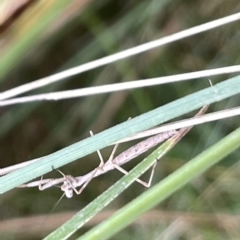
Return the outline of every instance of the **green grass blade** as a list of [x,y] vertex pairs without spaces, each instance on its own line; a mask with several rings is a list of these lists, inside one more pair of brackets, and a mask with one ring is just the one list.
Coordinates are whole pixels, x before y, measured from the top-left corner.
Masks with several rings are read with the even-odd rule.
[[124,138],[132,135],[136,133],[150,128],[201,107],[224,99],[240,92],[240,77],[237,76],[216,85],[197,92],[177,100],[148,112],[123,123],[108,129],[100,133],[76,143],[40,159],[40,160],[0,178],[0,192],[1,194],[33,179],[52,171],[53,168],[57,169],[67,164],[114,143]]
[[159,159],[167,153],[176,143],[172,138],[164,143],[154,151],[146,158],[136,167],[126,175],[123,177],[116,183],[87,206],[82,210],[80,211],[68,221],[59,228],[46,237],[45,240],[62,239],[66,239],[75,232],[95,215],[116,198],[122,192],[131,184],[152,166],[156,161],[156,159]]
[[203,152],[179,169],[146,192],[128,204],[116,213],[110,218],[92,229],[83,236],[78,238],[78,240],[108,239],[109,238],[132,222],[140,215],[157,205],[186,184],[204,172],[212,166],[221,160],[226,156],[235,150],[240,147],[240,128],[239,128],[233,132],[208,149]]

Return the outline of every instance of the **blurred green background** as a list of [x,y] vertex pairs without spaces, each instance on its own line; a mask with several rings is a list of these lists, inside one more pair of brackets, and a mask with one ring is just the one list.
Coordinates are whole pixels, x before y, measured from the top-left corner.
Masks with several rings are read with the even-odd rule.
[[[0,22],[0,86],[1,92],[55,73],[179,31],[238,12],[240,5],[237,0],[228,1],[186,0],[177,1],[163,0],[98,1],[76,0],[70,2],[62,0],[20,1],[24,5],[10,18]],[[133,117],[208,86],[207,78],[200,80],[163,85],[155,87],[53,102],[31,103],[0,108],[0,144],[1,168],[46,155],[65,147],[88,136],[90,130],[96,133]],[[113,239],[240,239],[239,204],[240,200],[239,179],[240,167],[238,163],[240,152],[235,152],[222,162],[181,190],[135,223],[116,235]],[[117,62],[76,76],[42,88],[33,93],[72,89],[176,74],[239,64],[239,21]],[[55,204],[61,196],[61,192],[57,187],[41,192],[37,189],[16,189],[0,196],[0,239],[41,239],[67,219],[73,212],[81,209],[120,178],[121,173],[113,171],[93,180],[80,196],[76,196],[70,200],[65,198],[53,209]],[[191,158],[216,142],[240,125],[238,117],[196,126],[159,164],[155,173],[154,182],[157,182],[178,168]],[[93,221],[77,232],[76,237],[103,220],[110,214],[133,199],[145,190],[141,185],[135,183],[119,197]],[[92,154],[83,161],[77,161],[61,169],[65,174],[80,175],[86,173],[98,165],[98,154]],[[209,112],[238,106],[239,95],[211,106]],[[0,16],[5,16],[7,7],[16,7],[16,1],[0,1],[5,7],[0,9]],[[210,78],[214,84],[232,75]],[[120,145],[119,153],[135,143],[131,142]],[[139,157],[125,168],[130,169],[144,157]],[[106,160],[112,148],[102,151]],[[59,172],[51,172],[48,176],[59,177]],[[141,178],[148,179],[149,172]]]

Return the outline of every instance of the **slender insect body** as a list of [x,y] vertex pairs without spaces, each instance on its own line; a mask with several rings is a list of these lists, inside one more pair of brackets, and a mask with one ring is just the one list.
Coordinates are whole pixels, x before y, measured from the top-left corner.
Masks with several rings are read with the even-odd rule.
[[145,140],[144,140],[130,148],[125,151],[112,160],[113,163],[117,165],[122,165],[128,162],[134,158],[145,152],[151,148],[164,141],[168,139],[177,133],[177,131],[175,130],[171,130],[171,131],[160,133]]
[[[73,193],[73,189],[77,194],[80,194],[86,186],[93,178],[98,176],[112,169],[116,168],[125,174],[128,173],[123,169],[120,166],[136,157],[142,153],[155,146],[159,143],[164,141],[171,137],[175,138],[176,143],[192,128],[191,126],[179,130],[179,131],[174,130],[158,134],[145,140],[130,148],[113,159],[113,155],[116,150],[117,145],[115,146],[111,155],[108,161],[104,163],[100,152],[98,152],[101,162],[99,166],[86,175],[74,178],[72,176],[70,180],[70,178],[66,177],[63,184],[61,188],[65,193],[66,197],[72,197]],[[148,183],[142,181],[139,179],[135,180],[148,188],[151,184],[154,171],[157,161],[153,166],[150,178]],[[196,117],[204,114],[209,106],[205,106],[194,116]],[[78,192],[75,187],[79,187],[82,186]]]
[[[191,128],[192,126],[183,128],[178,131],[176,130],[172,130],[158,134],[142,141],[118,155],[117,157],[113,158],[113,156],[117,148],[118,144],[116,144],[108,160],[105,163],[102,158],[101,153],[97,151],[100,158],[100,163],[98,167],[86,174],[82,176],[74,177],[70,175],[65,175],[59,171],[64,177],[57,179],[48,179],[37,181],[31,182],[18,187],[31,187],[38,186],[40,190],[46,189],[56,185],[62,184],[61,189],[65,194],[66,198],[71,198],[73,195],[73,190],[76,194],[80,194],[92,179],[109,171],[115,169],[117,169],[125,174],[129,173],[120,166],[130,161],[134,158],[145,152],[151,148],[164,141],[172,137],[177,141],[183,137]],[[154,170],[156,166],[157,161],[153,166],[149,181],[147,183],[137,178],[136,181],[140,183],[146,187],[150,186],[152,179]],[[207,106],[204,106],[195,116],[203,115],[207,109]],[[81,187],[80,190],[77,190],[78,187]]]

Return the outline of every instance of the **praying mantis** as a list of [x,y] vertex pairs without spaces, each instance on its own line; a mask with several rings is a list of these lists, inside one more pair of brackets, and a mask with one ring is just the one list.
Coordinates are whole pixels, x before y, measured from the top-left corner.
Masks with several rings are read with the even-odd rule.
[[[94,178],[107,172],[111,170],[116,169],[125,174],[129,173],[120,166],[130,161],[160,143],[170,138],[177,142],[193,127],[191,125],[190,127],[186,127],[179,130],[170,130],[165,132],[159,133],[142,141],[131,147],[114,158],[114,155],[119,144],[115,145],[109,158],[105,163],[104,161],[100,152],[101,151],[97,151],[100,159],[100,165],[88,173],[84,175],[76,177],[69,175],[64,175],[59,169],[58,171],[64,176],[56,179],[43,179],[36,181],[17,186],[21,188],[32,187],[37,187],[42,190],[61,184],[61,189],[64,193],[67,198],[71,198],[75,192],[77,194],[81,194],[90,181]],[[145,182],[137,178],[136,181],[148,188],[151,184],[155,168],[157,164],[157,158],[156,161],[152,168],[151,174],[148,182]],[[194,117],[197,117],[204,114],[207,110],[208,106],[204,106]],[[12,171],[11,166],[4,172]],[[39,159],[35,159],[29,162],[37,161]],[[77,190],[78,186],[81,189]],[[91,131],[90,133],[92,136],[93,134]],[[25,165],[23,163],[20,167]]]

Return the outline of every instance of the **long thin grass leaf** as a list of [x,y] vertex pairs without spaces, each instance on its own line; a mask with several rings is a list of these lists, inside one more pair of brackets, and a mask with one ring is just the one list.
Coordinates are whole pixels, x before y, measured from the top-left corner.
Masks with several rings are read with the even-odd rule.
[[156,159],[160,159],[163,156],[177,143],[175,139],[171,138],[164,143],[154,151],[146,158],[136,167],[107,190],[82,210],[80,211],[68,221],[59,228],[46,237],[45,240],[62,239],[66,239],[75,232],[81,227],[95,215],[111,202],[132,183],[151,167],[156,161]]
[[172,194],[192,180],[204,172],[212,166],[221,160],[226,156],[240,147],[240,128],[239,128],[224,138],[208,149],[203,152],[179,169],[167,177],[159,183],[128,204],[116,213],[110,218],[101,224],[92,229],[83,236],[78,238],[78,240],[108,239],[116,233],[128,225],[132,222],[139,216],[149,210],[155,206],[160,203]]
[[148,112],[116,126],[108,129],[90,138],[85,139],[49,155],[42,158],[38,161],[5,176],[0,179],[0,192],[1,194],[19,185],[50,172],[54,168],[56,169],[67,164],[105,147],[124,138],[131,136],[136,133],[150,128],[201,107],[224,99],[239,93],[240,91],[240,77],[237,76],[216,85],[194,93]]

